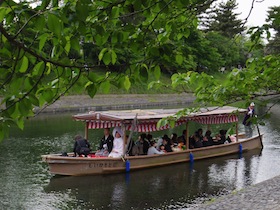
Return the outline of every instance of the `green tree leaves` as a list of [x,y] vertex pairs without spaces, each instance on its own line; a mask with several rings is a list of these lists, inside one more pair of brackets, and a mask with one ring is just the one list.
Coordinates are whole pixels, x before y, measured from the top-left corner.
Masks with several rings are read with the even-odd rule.
[[180,65],[182,65],[184,58],[182,55],[178,54],[175,56],[175,58],[176,62]]
[[0,22],[2,22],[7,14],[11,12],[12,11],[11,8],[0,7]]
[[[31,110],[45,107],[54,102],[74,88],[80,93],[86,93],[93,97],[100,90],[107,94],[112,87],[120,88],[127,92],[137,81],[144,86],[151,78],[155,80],[150,87],[162,87],[167,85],[160,82],[162,74],[172,75],[173,87],[178,91],[185,91],[194,88],[199,98],[215,102],[220,103],[232,94],[246,95],[245,87],[254,85],[256,81],[261,82],[260,78],[273,81],[270,86],[260,86],[265,89],[276,87],[278,83],[271,78],[273,70],[277,68],[277,61],[270,57],[270,64],[268,58],[248,62],[247,70],[241,71],[237,70],[233,71],[228,80],[221,84],[205,74],[198,74],[197,71],[212,71],[216,70],[225,63],[235,63],[227,60],[234,59],[236,54],[222,55],[222,51],[226,52],[237,51],[235,47],[226,44],[224,48],[219,48],[221,40],[217,35],[209,36],[197,29],[198,21],[197,14],[202,12],[211,5],[212,0],[202,1],[195,0],[189,1],[178,0],[174,1],[141,1],[137,0],[121,1],[114,0],[108,1],[75,0],[62,3],[56,0],[46,0],[40,5],[30,6],[28,2],[4,1],[0,3],[0,35],[0,84],[1,102],[3,106],[0,110],[0,139],[10,126],[15,124],[22,129],[24,119],[34,114]],[[257,68],[262,65],[266,67],[264,71]],[[259,91],[255,85],[252,90]],[[241,83],[242,79],[249,82]],[[250,92],[247,96],[254,94]]]
[[63,26],[61,21],[55,14],[49,13],[47,19],[47,25],[50,31],[52,32],[59,38],[61,37],[61,33],[63,29]]
[[[129,91],[130,87],[137,81],[145,86],[150,76],[159,80],[163,71],[183,66],[186,59],[185,49],[179,45],[186,45],[186,41],[195,25],[195,15],[180,1],[139,1],[135,0],[125,1],[101,1],[79,0],[67,1],[60,5],[58,0],[47,0],[38,5],[31,7],[28,3],[9,1],[0,3],[0,21],[4,24],[0,25],[1,41],[0,53],[1,57],[0,70],[5,73],[0,75],[1,92],[4,98],[2,103],[7,105],[1,109],[0,115],[22,128],[24,118],[29,116],[34,107],[45,107],[57,100],[60,96],[65,94],[73,87],[80,92],[86,91],[93,98],[100,88],[105,93],[109,92],[112,86]],[[200,2],[193,1],[192,8]],[[96,76],[95,71],[102,72],[100,76]],[[3,121],[2,131],[6,129],[6,125]]]
[[99,54],[98,57],[99,60],[104,62],[105,65],[109,65],[110,63],[112,64],[116,64],[117,60],[117,55],[114,50],[105,48],[103,48]]
[[124,80],[124,87],[127,91],[128,89],[129,91],[131,84],[130,80],[128,76],[126,76]]
[[46,34],[42,34],[39,38],[40,42],[39,40],[39,51],[41,51],[45,45],[46,42],[48,38],[49,34],[45,33]]
[[28,68],[28,66],[29,62],[27,57],[25,55],[22,60],[22,61],[19,71],[21,73],[25,73]]

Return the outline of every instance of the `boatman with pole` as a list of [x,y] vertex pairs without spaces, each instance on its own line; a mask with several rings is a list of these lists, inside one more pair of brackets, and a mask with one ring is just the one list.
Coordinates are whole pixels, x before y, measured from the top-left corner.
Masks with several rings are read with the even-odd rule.
[[245,114],[243,121],[243,124],[245,128],[245,134],[247,138],[248,138],[252,137],[253,133],[252,126],[252,120],[255,115],[255,108],[254,110],[255,105],[253,101],[249,106],[246,113]]

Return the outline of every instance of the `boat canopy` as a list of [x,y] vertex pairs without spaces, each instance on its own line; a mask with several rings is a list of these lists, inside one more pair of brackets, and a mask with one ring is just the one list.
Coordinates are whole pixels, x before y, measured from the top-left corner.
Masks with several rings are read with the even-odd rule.
[[[131,131],[131,130],[139,132],[149,132],[163,130],[171,128],[170,124],[161,127],[157,127],[158,121],[166,117],[170,117],[174,116],[178,112],[184,109],[151,109],[143,110],[138,109],[136,110],[121,110],[99,111],[100,112],[90,111],[89,113],[73,115],[74,120],[87,122],[87,129],[95,129],[110,128],[118,126],[124,126],[125,130]],[[203,108],[199,111],[182,117],[175,122],[175,126],[178,126],[190,121],[193,121],[202,124],[220,124],[238,122],[238,115],[246,111],[246,109],[240,109],[235,107],[226,106],[222,107],[215,107]]]

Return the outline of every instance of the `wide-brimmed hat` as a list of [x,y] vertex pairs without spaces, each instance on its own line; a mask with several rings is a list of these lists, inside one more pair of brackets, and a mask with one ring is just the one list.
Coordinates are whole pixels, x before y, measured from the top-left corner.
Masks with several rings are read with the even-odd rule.
[[250,106],[255,106],[254,102],[251,102]]

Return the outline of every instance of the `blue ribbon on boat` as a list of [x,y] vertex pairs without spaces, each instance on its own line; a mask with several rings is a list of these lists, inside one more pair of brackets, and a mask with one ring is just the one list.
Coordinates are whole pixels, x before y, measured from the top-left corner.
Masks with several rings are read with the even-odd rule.
[[125,164],[126,168],[126,172],[129,172],[130,170],[130,164],[129,160],[126,160]]

